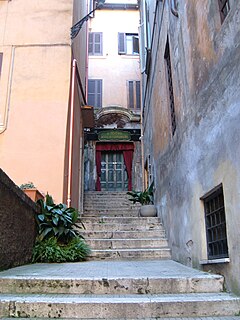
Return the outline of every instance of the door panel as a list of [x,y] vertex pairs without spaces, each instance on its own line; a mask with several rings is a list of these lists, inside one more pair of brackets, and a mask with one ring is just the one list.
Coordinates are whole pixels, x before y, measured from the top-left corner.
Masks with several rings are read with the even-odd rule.
[[127,191],[128,189],[128,179],[126,169],[124,162],[123,153],[121,152],[102,152],[101,157],[101,190],[112,191]]

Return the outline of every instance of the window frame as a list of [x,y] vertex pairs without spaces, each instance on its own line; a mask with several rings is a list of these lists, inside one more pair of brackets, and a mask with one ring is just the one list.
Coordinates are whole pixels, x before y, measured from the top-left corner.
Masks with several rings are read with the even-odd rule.
[[[139,80],[127,80],[127,105],[129,110],[140,111],[141,109],[141,81]],[[130,84],[132,84],[132,94],[130,91]],[[130,97],[131,95],[132,97],[132,98]]]
[[174,96],[173,83],[172,70],[171,61],[170,48],[168,36],[167,38],[164,55],[165,68],[167,84],[169,108],[170,112],[171,127],[172,137],[175,134],[177,125],[176,118],[175,105]]
[[[89,32],[88,37],[88,55],[91,56],[102,56],[103,54],[103,33],[101,32]],[[99,50],[96,50],[96,46],[98,45],[100,46]],[[99,41],[96,41],[96,39],[99,35]]]
[[[92,106],[97,109],[98,109],[102,108],[103,92],[103,80],[101,79],[88,79],[88,91],[87,98],[88,104]],[[94,92],[89,92],[90,84],[91,81],[95,82],[94,83]],[[98,98],[100,102],[98,106]],[[98,89],[98,85],[100,89],[99,91]],[[93,102],[90,100],[93,99]]]
[[[230,0],[218,0],[219,9],[221,22],[222,25],[224,21],[228,15],[231,9],[231,7]],[[225,9],[228,11],[224,12],[224,10]]]
[[[137,33],[127,33],[119,32],[118,35],[118,54],[121,55],[130,55],[139,56],[140,51],[139,44],[139,34]],[[132,39],[131,44],[132,44],[132,48],[131,52],[128,52],[128,47],[127,42],[129,37],[133,38]],[[138,50],[135,50],[136,49]]]
[[[223,188],[222,183],[211,190],[206,194],[199,199],[203,201],[204,208],[205,226],[206,234],[207,248],[207,252],[208,260],[217,260],[227,258],[229,258],[228,243],[227,238],[226,219],[224,197]],[[222,237],[219,239],[219,235]]]

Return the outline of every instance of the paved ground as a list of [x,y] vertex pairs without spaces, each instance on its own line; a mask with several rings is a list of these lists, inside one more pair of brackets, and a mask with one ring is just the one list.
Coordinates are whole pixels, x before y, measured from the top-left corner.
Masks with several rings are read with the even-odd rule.
[[152,261],[93,261],[77,263],[44,264],[32,264],[14,268],[0,272],[0,278],[17,277],[27,278],[64,279],[92,279],[105,278],[109,279],[124,278],[138,278],[145,277],[152,278],[156,277],[169,278],[179,278],[188,276],[197,277],[207,277],[212,278],[216,276],[187,267],[171,260],[154,260]]

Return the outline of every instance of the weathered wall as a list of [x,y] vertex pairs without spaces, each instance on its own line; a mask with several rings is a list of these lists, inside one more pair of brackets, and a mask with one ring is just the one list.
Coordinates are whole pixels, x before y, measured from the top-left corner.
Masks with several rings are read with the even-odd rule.
[[52,194],[56,202],[62,201],[63,185],[63,173],[68,104],[69,95],[71,57],[70,30],[72,23],[73,0],[39,0],[35,1],[29,0],[17,0],[13,1],[0,1],[0,52],[3,52],[3,63],[0,84],[0,165],[14,180],[18,185],[26,182],[31,181],[43,192]]
[[[239,165],[240,143],[240,130],[239,126],[240,116],[240,81],[239,77],[240,67],[240,36],[239,23],[240,3],[232,2],[231,11],[221,26],[218,1],[196,1],[190,0],[183,3],[178,0],[179,18],[175,17],[170,11],[168,0],[163,3],[164,9],[158,11],[157,24],[154,36],[153,59],[148,91],[144,113],[144,131],[145,159],[150,154],[155,171],[155,179],[156,193],[155,198],[159,214],[162,218],[167,231],[169,241],[174,259],[188,265],[201,268],[200,261],[207,258],[205,223],[203,203],[199,198],[222,182],[224,193],[230,263],[226,264],[207,265],[204,269],[218,272],[225,275],[227,287],[235,292],[240,294],[240,256],[239,252],[240,242],[239,230],[240,226],[239,216],[240,202],[240,169]],[[171,132],[167,82],[164,61],[164,54],[167,35],[169,37],[177,127],[174,137]]]
[[37,210],[36,206],[9,178],[0,168],[0,219],[1,223],[0,242],[0,269],[4,269],[24,264],[31,262],[32,250],[36,236],[36,224],[34,216]]

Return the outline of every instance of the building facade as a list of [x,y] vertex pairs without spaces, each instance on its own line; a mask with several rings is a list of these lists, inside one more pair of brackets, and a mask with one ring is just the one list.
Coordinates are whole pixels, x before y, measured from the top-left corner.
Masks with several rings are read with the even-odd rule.
[[[0,1],[0,71],[0,166],[18,185],[31,181],[42,192],[51,194],[56,202],[67,201],[78,208],[81,191],[80,171],[81,165],[81,157],[82,133],[84,124],[81,106],[85,105],[83,94],[79,93],[79,83],[73,87],[74,78],[72,70],[73,60],[76,58],[85,95],[86,85],[86,63],[87,29],[84,25],[78,36],[71,43],[70,34],[70,27],[88,12],[87,0],[76,1],[72,0],[53,0],[49,1],[17,0],[13,1]],[[74,119],[71,123],[71,116],[74,112]]]
[[155,180],[155,203],[158,209],[158,213],[164,223],[174,259],[188,265],[210,271],[219,272],[225,276],[227,288],[240,294],[240,238],[239,234],[240,172],[239,162],[240,146],[240,88],[239,74],[240,70],[240,31],[239,24],[240,2],[231,0],[171,1],[140,0],[141,20],[140,44],[141,54],[144,154],[145,177],[149,180]]
[[88,104],[94,106],[95,112],[95,127],[85,132],[85,190],[98,191],[124,191],[141,188],[142,178],[141,166],[140,117],[141,98],[140,91],[139,42],[138,35],[139,13],[137,1],[123,1],[115,2],[110,0],[105,2],[104,7],[96,11],[94,16],[89,23],[88,62]]

